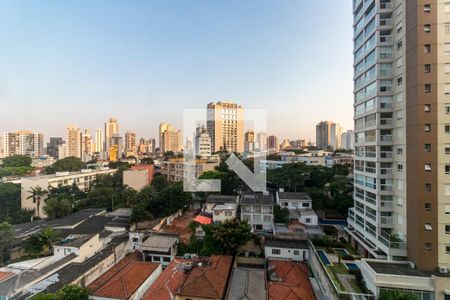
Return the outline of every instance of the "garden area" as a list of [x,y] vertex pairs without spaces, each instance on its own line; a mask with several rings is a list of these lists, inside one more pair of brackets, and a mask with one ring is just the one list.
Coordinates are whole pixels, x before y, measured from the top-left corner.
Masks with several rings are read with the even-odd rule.
[[332,240],[329,236],[325,236],[324,238],[311,240],[315,251],[330,279],[339,290],[343,292],[362,294],[369,294],[370,292],[366,288],[363,282],[361,272],[359,268],[360,254],[342,237],[338,240]]

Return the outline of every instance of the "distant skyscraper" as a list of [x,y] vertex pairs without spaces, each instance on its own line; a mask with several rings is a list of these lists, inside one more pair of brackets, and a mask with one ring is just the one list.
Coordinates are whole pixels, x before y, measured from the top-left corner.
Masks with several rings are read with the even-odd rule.
[[210,156],[211,154],[211,139],[204,126],[203,126],[196,128],[195,145],[195,151],[196,155],[204,157],[206,156]]
[[132,156],[136,155],[136,135],[134,131],[127,131],[125,134],[125,152],[126,156]]
[[182,141],[182,132],[179,130],[174,130],[172,126],[170,124],[166,123],[161,123],[159,127],[159,133],[160,141],[159,139],[160,147],[160,152],[163,153],[170,151],[175,152],[181,152],[183,148]]
[[267,138],[267,144],[268,150],[273,151],[277,151],[278,149],[278,138],[276,136],[272,135]]
[[222,101],[223,102],[209,103],[207,106],[207,131],[211,139],[211,152],[223,151],[243,153],[244,149],[244,130],[243,107],[235,103]]
[[122,158],[123,152],[123,142],[122,137],[118,134],[113,134],[110,138],[110,145],[109,152],[110,154],[112,150],[110,149],[114,148],[113,152],[115,153],[116,159],[110,159],[114,161],[114,160]]
[[118,122],[116,118],[110,117],[105,123],[105,145],[104,147],[107,152],[111,143],[111,140],[110,140],[113,135],[118,135],[119,133],[119,126]]
[[103,154],[105,151],[105,144],[104,146],[105,141],[103,129],[99,128],[98,127],[95,131],[94,140],[94,152],[97,153]]
[[88,129],[87,128],[82,136],[82,157],[83,161],[88,161],[92,159],[93,148],[92,147],[92,138],[90,133]]
[[155,153],[156,149],[156,142],[155,138],[150,138],[148,141],[148,153]]
[[244,151],[250,152],[254,151],[255,147],[255,134],[253,130],[249,130],[245,132],[244,137]]
[[65,141],[60,137],[50,137],[50,141],[51,142],[47,143],[47,155],[48,155],[56,159],[59,159],[59,146],[65,144]]
[[342,131],[342,127],[338,124],[331,121],[320,121],[316,126],[316,144],[319,149],[326,149],[329,147],[336,149],[340,147],[341,141],[340,142]]
[[341,148],[347,150],[352,150],[354,149],[354,145],[353,141],[354,139],[354,135],[353,130],[347,130],[347,131],[342,133],[341,136]]
[[72,156],[77,157],[81,159],[82,157],[82,137],[80,129],[73,125],[69,125],[66,129],[66,136],[67,156]]
[[267,134],[264,132],[259,132],[256,136],[256,148],[260,151],[267,151]]
[[342,131],[342,126],[336,123],[333,123],[330,129],[330,145],[334,150],[342,147],[341,139]]

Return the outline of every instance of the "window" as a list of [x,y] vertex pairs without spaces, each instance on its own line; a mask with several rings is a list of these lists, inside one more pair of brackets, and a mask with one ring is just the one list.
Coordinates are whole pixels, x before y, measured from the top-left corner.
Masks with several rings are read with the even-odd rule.
[[424,227],[426,231],[432,231],[432,227],[430,223],[425,223]]
[[446,234],[450,234],[450,225],[446,224],[448,225],[445,225],[445,232]]
[[431,152],[431,144],[425,144],[424,146],[425,152]]
[[307,203],[303,202],[302,205],[302,207],[310,207],[310,203]]
[[[429,44],[425,44],[424,47],[424,53],[431,53],[431,45]],[[449,47],[449,51],[450,53],[450,49]]]
[[448,122],[446,125],[445,123],[445,127],[444,130],[445,128],[445,133],[448,134],[450,133],[450,125]]
[[425,64],[424,67],[424,72],[426,73],[430,73],[431,71],[431,64]]
[[431,31],[431,25],[429,24],[425,24],[424,27],[424,32],[426,33],[430,33]]
[[430,13],[431,11],[431,5],[429,4],[425,4],[424,7],[424,12],[426,13]]
[[445,28],[445,33],[448,34],[450,33],[450,23],[446,23],[444,24]]
[[446,164],[445,167],[445,173],[446,175],[450,175],[450,165],[448,164]]
[[305,223],[311,223],[311,218],[305,218]]
[[425,171],[430,172],[431,170],[431,164],[424,164],[424,167]]
[[403,172],[403,165],[401,164],[397,164],[397,171],[399,172]]
[[431,203],[425,203],[425,211],[427,212],[431,212]]
[[[446,246],[446,254],[450,254],[450,246]],[[450,295],[445,295],[445,296],[444,300],[450,299],[450,297],[447,297]]]
[[396,27],[397,33],[400,33],[402,30],[402,23],[401,22],[397,24]]
[[425,124],[424,128],[425,132],[431,132],[431,124]]
[[450,72],[450,63],[446,63],[444,66],[444,70],[446,74],[449,74]]
[[448,55],[450,52],[450,43],[445,43],[444,47],[444,51],[445,55]]
[[401,57],[397,59],[396,62],[396,68],[400,68],[403,64],[403,58]]
[[281,252],[280,249],[278,249],[274,248],[273,250],[272,248],[272,254],[275,255],[280,255]]
[[397,50],[403,49],[402,48],[402,40],[401,40],[397,42]]
[[424,92],[426,93],[430,93],[431,91],[431,84],[425,84],[424,87]]
[[450,155],[450,144],[445,144],[444,149],[444,151],[446,155]]
[[444,210],[446,215],[450,214],[450,205],[445,205],[445,210]]
[[294,250],[293,253],[294,255],[298,256],[299,254],[299,250]]
[[445,95],[450,95],[450,83],[445,83],[444,86],[444,91]]
[[431,112],[431,105],[429,104],[425,104],[424,107],[424,111],[427,113]]
[[424,187],[425,185],[425,192],[431,192],[431,188],[432,188],[430,183],[425,183]]
[[450,104],[446,103],[448,104],[445,104],[445,112],[446,114],[450,114]]
[[425,250],[427,251],[431,251],[431,243],[425,243]]
[[402,155],[403,153],[403,148],[401,147],[397,147],[397,155]]
[[170,262],[170,257],[163,257],[163,262]]
[[398,76],[397,79],[397,85],[401,85],[402,83],[402,76]]

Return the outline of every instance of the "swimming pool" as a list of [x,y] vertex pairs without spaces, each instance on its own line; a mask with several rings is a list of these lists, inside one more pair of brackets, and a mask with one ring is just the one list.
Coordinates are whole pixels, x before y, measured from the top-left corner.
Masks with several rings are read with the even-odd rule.
[[360,268],[356,265],[358,264],[352,263],[345,263],[345,265],[349,271],[352,270],[357,270]]
[[336,254],[341,256],[341,257],[349,255],[349,252],[344,248],[333,248],[333,250]]
[[324,264],[328,266],[331,265],[332,265],[330,261],[327,256],[323,250],[317,250],[318,256],[319,254],[320,259]]

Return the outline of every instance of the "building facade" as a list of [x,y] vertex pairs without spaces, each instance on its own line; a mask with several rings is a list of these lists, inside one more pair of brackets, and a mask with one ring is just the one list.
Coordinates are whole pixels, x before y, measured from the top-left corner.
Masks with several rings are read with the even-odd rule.
[[160,137],[159,143],[160,153],[164,153],[170,151],[175,152],[181,152],[183,148],[182,136],[182,132],[179,130],[175,130],[170,124],[166,123],[160,123],[159,128],[159,139]]
[[44,139],[43,134],[39,133],[34,133],[30,131],[21,130],[13,133],[9,132],[4,133],[1,141],[1,145],[3,157],[6,157],[14,155],[25,155],[33,157],[38,157],[44,155]]
[[111,143],[111,137],[113,137],[115,135],[119,135],[119,124],[117,119],[112,117],[105,122],[104,141],[105,145],[104,146],[105,151],[109,151],[109,150]]
[[[354,110],[355,130],[354,195],[354,207],[349,210],[348,229],[352,242],[368,257],[378,259],[398,260],[403,259],[411,261],[411,269],[426,272],[438,278],[450,268],[450,177],[450,137],[450,74],[450,4],[442,0],[433,1],[419,0],[353,0],[354,26]],[[434,293],[435,299],[444,299],[444,292],[436,287]],[[396,282],[391,282],[389,286],[396,289]],[[377,285],[376,294],[384,287]]]
[[223,101],[215,103],[213,102],[207,105],[207,131],[211,139],[211,151],[214,152],[222,151],[243,153],[244,149],[244,130],[243,107],[233,102],[228,102]]
[[66,129],[66,140],[67,152],[66,154],[69,158],[69,156],[73,156],[81,159],[82,155],[82,135],[80,129],[73,125],[69,125]]
[[137,154],[136,147],[136,133],[133,131],[127,131],[125,134],[125,154],[128,158],[128,156],[133,156]]
[[48,144],[47,142],[47,155],[48,155],[56,159],[60,158],[59,157],[59,146],[65,144],[65,141],[60,137],[50,137],[50,140]]

